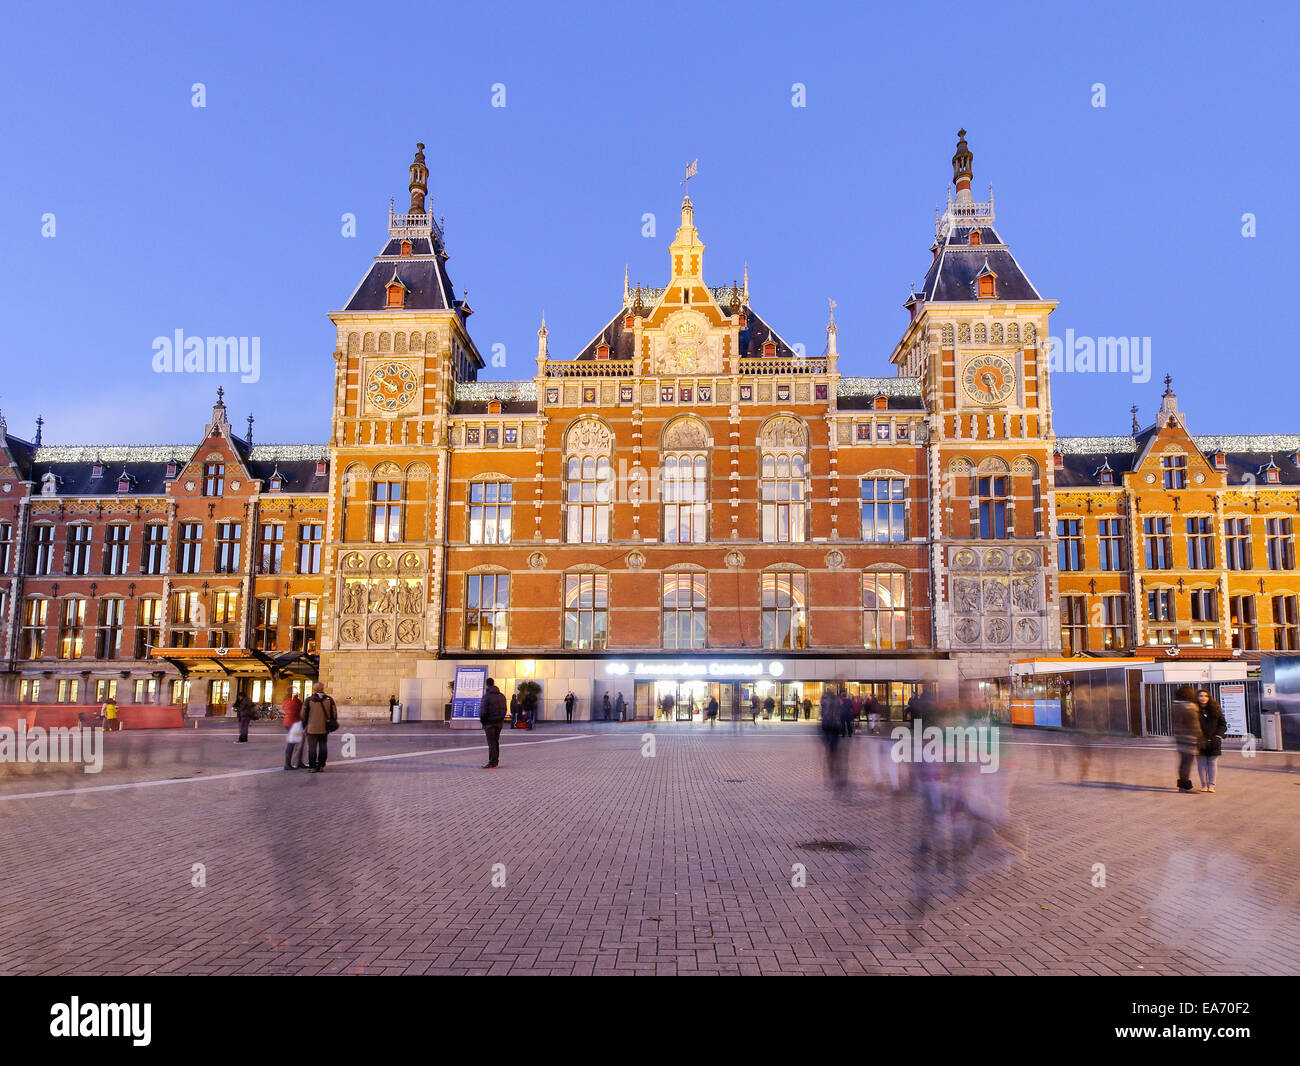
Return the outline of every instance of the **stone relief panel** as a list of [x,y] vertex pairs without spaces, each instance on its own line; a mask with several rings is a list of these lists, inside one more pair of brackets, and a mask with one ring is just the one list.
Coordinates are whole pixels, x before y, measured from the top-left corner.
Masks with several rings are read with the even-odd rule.
[[952,624],[952,646],[956,648],[981,649],[1041,648],[1048,632],[1041,553],[1029,547],[978,546],[953,546],[948,549],[949,590]]
[[337,628],[338,647],[342,649],[423,647],[429,564],[427,549],[380,548],[350,548],[341,554],[336,601],[339,605]]

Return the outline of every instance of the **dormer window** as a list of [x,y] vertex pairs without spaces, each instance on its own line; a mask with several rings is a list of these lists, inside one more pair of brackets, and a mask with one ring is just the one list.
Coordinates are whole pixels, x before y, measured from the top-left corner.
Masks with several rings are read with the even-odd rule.
[[874,399],[874,410],[888,410],[888,400],[886,396],[882,395],[877,395]]
[[1266,482],[1275,484],[1279,482],[1279,478],[1280,472],[1278,468],[1273,466],[1264,469],[1264,478]]
[[502,402],[498,399],[489,400],[488,407],[488,413],[492,415],[499,415],[502,411]]
[[130,491],[132,479],[130,475],[124,469],[117,479],[117,493],[126,493]]
[[91,474],[92,478],[100,478],[103,474],[103,467],[102,462],[96,460],[92,466],[92,470]]
[[269,491],[274,492],[281,492],[284,480],[282,475],[278,470],[278,465],[269,478]]
[[603,341],[597,345],[596,352],[596,358],[599,360],[607,360],[610,358],[611,346],[606,342]]
[[324,477],[327,473],[327,462],[324,460],[318,460],[316,464],[316,477]]
[[1213,458],[1213,462],[1216,469],[1221,470],[1226,470],[1226,454],[1221,451],[1215,451]]
[[386,308],[403,308],[407,287],[403,284],[395,269],[392,277],[386,287],[387,297]]
[[402,240],[400,247],[400,253],[402,257],[409,257],[412,253],[412,244],[410,240]]
[[1113,472],[1109,470],[1103,470],[1100,474],[1099,480],[1102,485],[1112,485],[1114,481]]
[[973,295],[978,299],[997,299],[997,274],[991,268],[986,257],[982,269],[975,277],[972,284]]
[[738,317],[738,327],[744,330],[747,326],[747,315],[743,312],[741,312]]
[[981,243],[981,231],[978,229],[971,229],[969,236],[969,244],[973,246],[980,245]]
[[178,466],[177,462],[173,460],[168,462],[166,466],[166,478],[171,479],[176,477],[178,473]]
[[1062,469],[1064,464],[1063,453],[1058,451],[1053,454],[1054,468],[1057,469]]
[[774,340],[769,339],[763,343],[762,348],[763,356],[767,358],[775,357],[777,350],[777,346]]

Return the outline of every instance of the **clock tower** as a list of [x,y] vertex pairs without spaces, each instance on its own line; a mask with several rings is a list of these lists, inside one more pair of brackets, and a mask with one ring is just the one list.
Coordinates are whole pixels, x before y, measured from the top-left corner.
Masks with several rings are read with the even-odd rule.
[[986,202],[974,201],[970,190],[973,158],[962,129],[953,159],[953,190],[937,223],[924,284],[905,301],[911,321],[891,357],[901,375],[920,378],[931,425],[927,454],[934,504],[931,513],[931,568],[936,646],[962,659],[964,675],[992,676],[1005,670],[1007,658],[1054,652],[1060,645],[1052,502],[1055,439],[1051,423],[1047,338],[1049,314],[1057,304],[1041,297],[996,229],[992,189]]
[[403,215],[389,209],[387,241],[342,309],[329,315],[336,328],[334,393],[330,453],[331,487],[326,539],[324,596],[320,623],[321,677],[329,690],[344,694],[361,707],[385,708],[400,679],[415,677],[417,662],[439,648],[444,559],[441,501],[446,496],[448,472],[448,423],[457,383],[473,381],[484,364],[467,330],[470,306],[455,295],[448,272],[444,233],[427,202],[429,172],[421,143],[410,166],[410,207]]

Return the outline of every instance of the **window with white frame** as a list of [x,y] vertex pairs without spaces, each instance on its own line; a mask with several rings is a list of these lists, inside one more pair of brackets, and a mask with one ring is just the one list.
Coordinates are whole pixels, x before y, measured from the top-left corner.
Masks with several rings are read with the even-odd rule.
[[902,572],[866,572],[863,577],[864,647],[876,649],[894,649],[907,647],[907,574]]
[[707,583],[705,574],[696,572],[670,572],[663,575],[662,614],[662,646],[667,649],[704,649],[707,643]]
[[906,538],[905,511],[905,483],[903,478],[863,478],[860,483],[861,537],[864,541],[878,543],[903,542]]
[[506,544],[511,542],[512,510],[512,483],[508,481],[477,481],[469,484],[469,514],[468,541],[472,544]]

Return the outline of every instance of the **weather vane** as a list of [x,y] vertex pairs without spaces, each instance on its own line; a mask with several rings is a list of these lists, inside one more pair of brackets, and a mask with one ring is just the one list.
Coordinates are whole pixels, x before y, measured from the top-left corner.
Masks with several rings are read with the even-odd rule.
[[687,165],[685,173],[685,177],[680,183],[685,187],[687,196],[689,197],[689,180],[698,174],[698,157],[694,161]]

